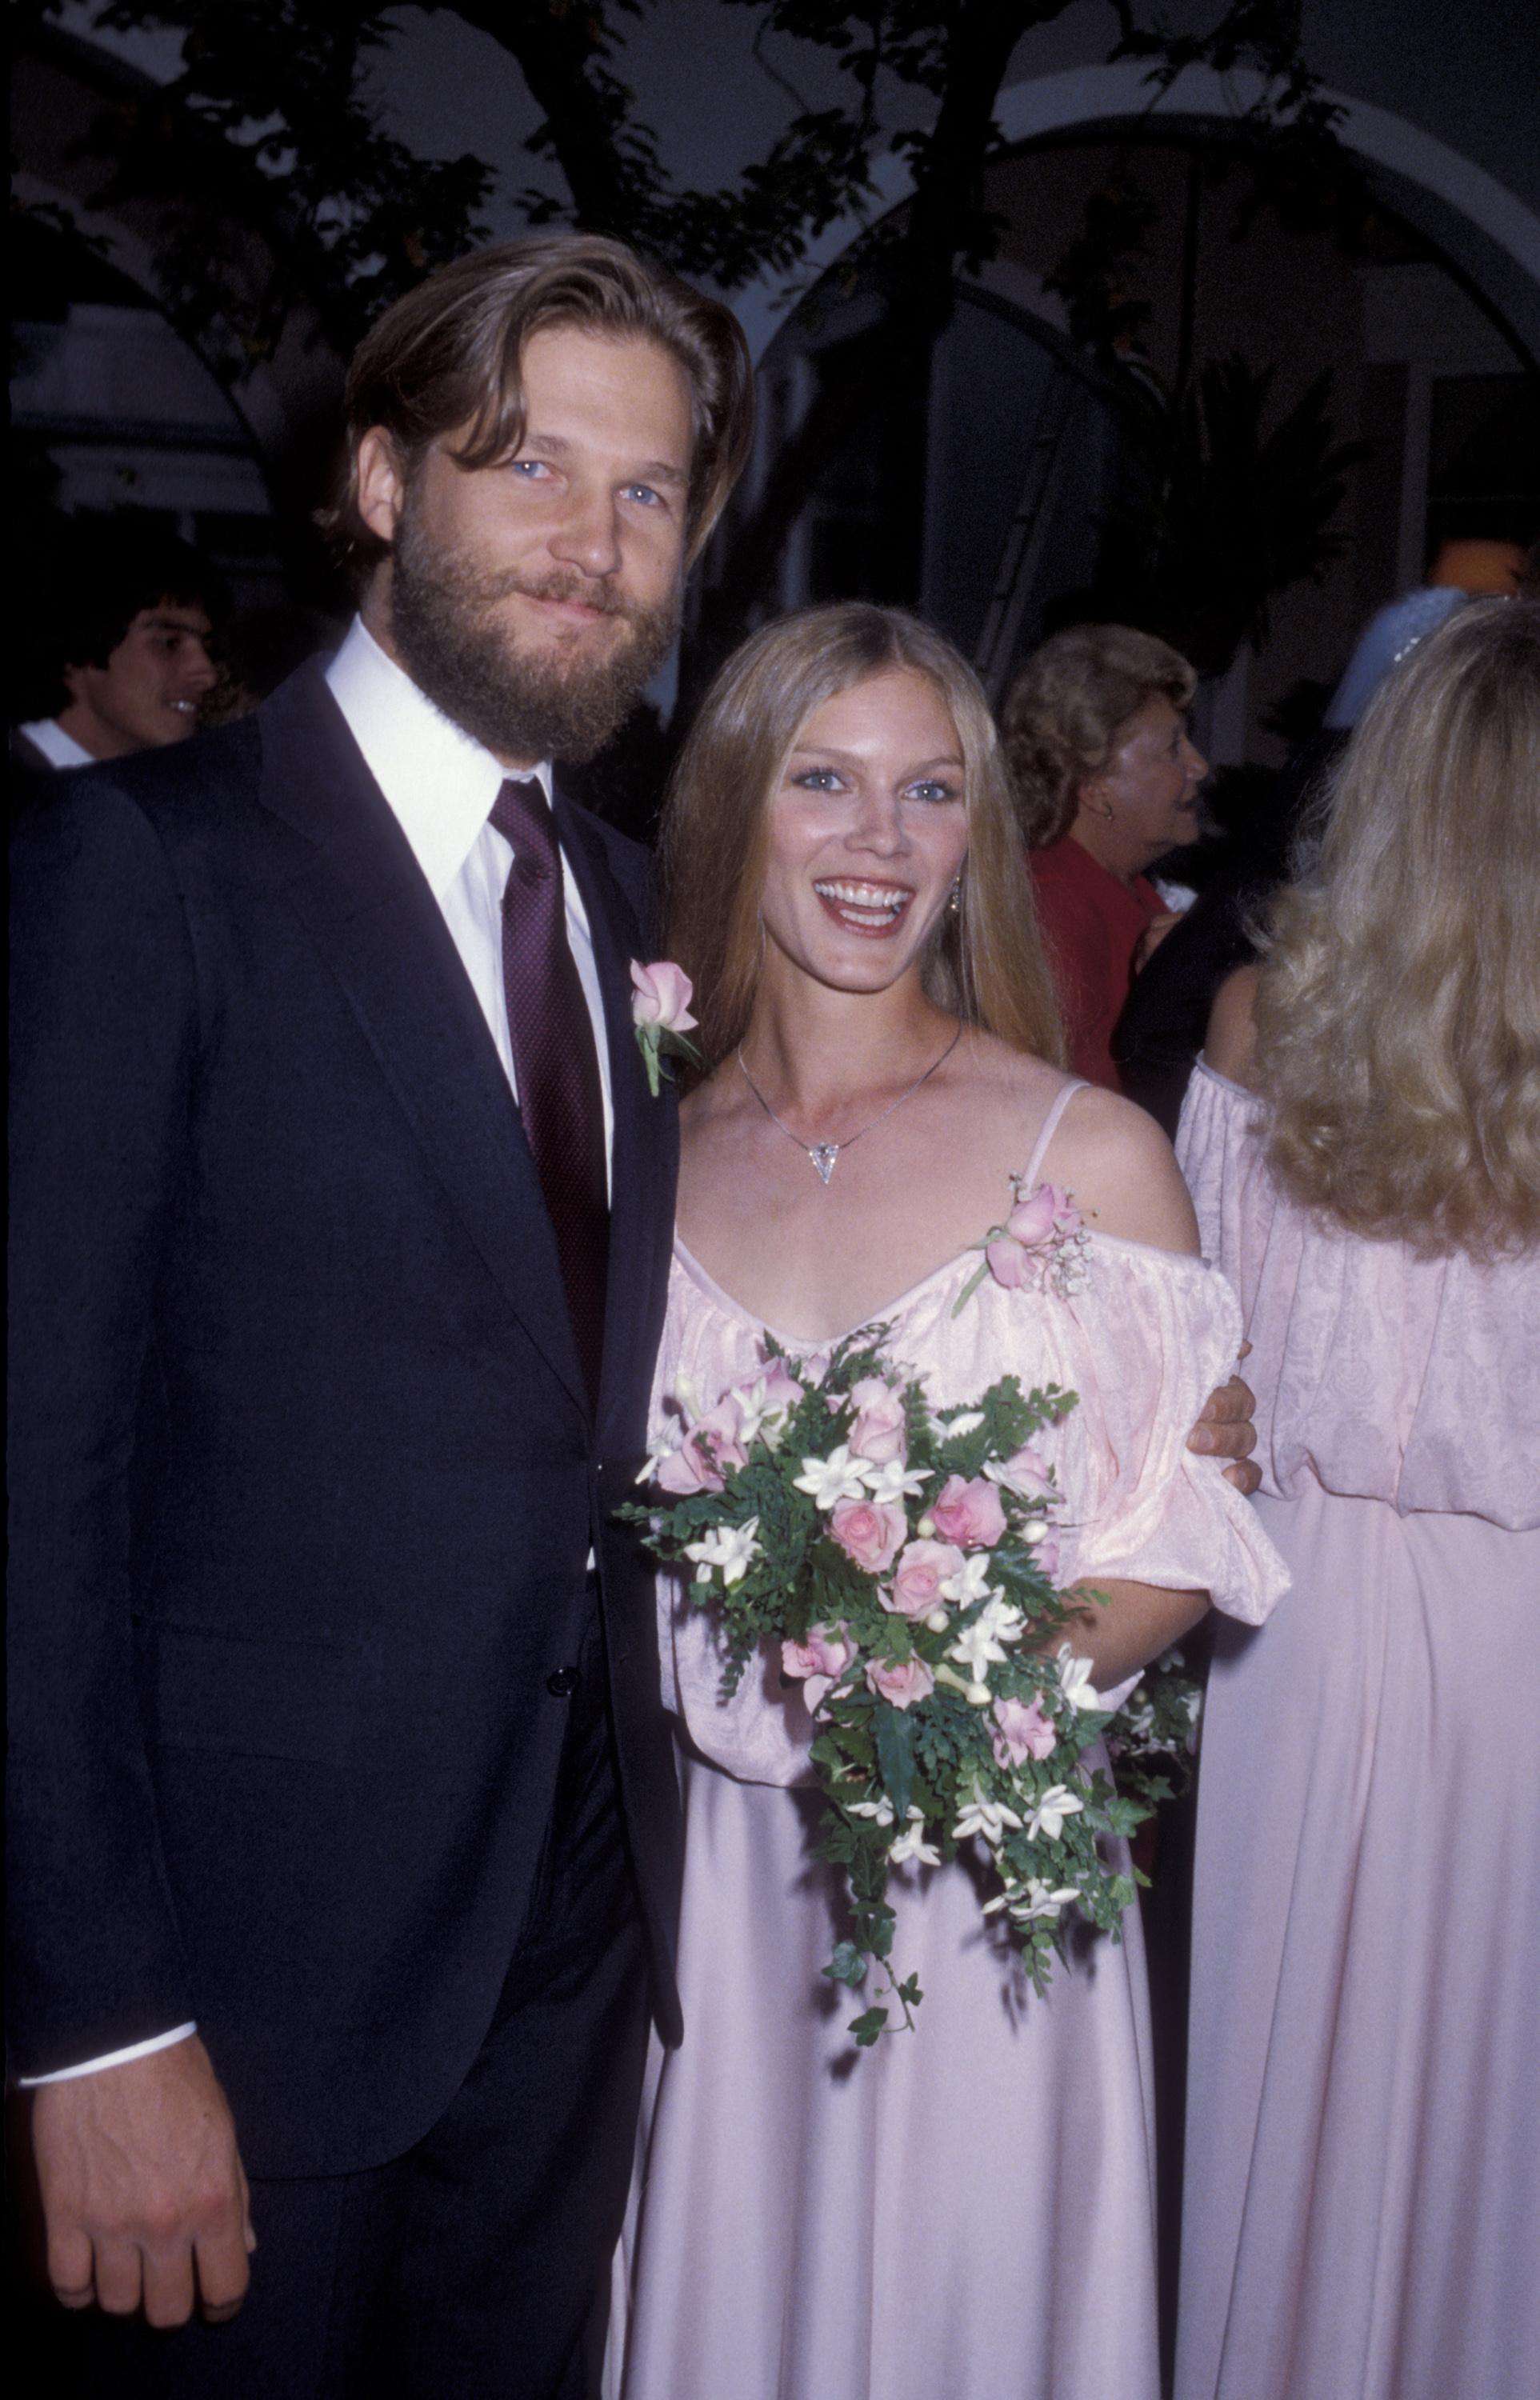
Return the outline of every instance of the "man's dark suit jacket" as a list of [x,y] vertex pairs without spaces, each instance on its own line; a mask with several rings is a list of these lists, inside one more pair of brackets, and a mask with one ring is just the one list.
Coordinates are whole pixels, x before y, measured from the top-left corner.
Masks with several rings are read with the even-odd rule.
[[594,1549],[627,1828],[664,2033],[678,2037],[671,1954],[680,1833],[646,1569],[611,1518],[643,1459],[647,1386],[665,1300],[678,1137],[672,1094],[650,1098],[630,1023],[628,958],[644,954],[645,853],[558,798],[557,825],[586,904],[606,1000],[615,1122],[608,1304],[601,1402],[592,1422],[546,1210],[508,1082],[438,907],[317,670],[306,669],[247,721],[94,772],[21,828],[15,882],[10,2051],[13,2072],[49,2072],[196,2018],[231,2098],[249,2167],[267,2175],[349,2171],[400,2155],[443,2113],[488,2028],[540,1869],[567,1706],[559,1689],[593,1616],[585,1562]]

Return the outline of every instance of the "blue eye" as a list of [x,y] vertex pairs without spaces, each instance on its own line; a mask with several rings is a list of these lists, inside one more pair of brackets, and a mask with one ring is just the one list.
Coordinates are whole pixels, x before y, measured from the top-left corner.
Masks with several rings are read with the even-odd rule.
[[662,497],[651,487],[641,484],[632,484],[623,487],[623,496],[633,499],[648,508],[659,508],[664,505]]
[[793,780],[796,787],[821,792],[833,792],[843,788],[841,779],[833,768],[816,768],[800,772]]
[[906,796],[928,804],[948,803],[960,799],[961,796],[959,787],[939,780],[926,778],[908,787]]

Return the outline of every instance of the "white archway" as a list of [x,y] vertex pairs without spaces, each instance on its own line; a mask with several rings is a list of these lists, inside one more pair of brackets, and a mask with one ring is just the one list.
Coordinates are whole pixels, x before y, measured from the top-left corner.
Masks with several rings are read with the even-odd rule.
[[[1338,137],[1368,167],[1430,197],[1445,218],[1472,228],[1480,248],[1500,263],[1503,290],[1492,295],[1534,350],[1540,350],[1540,218],[1484,170],[1405,118],[1343,93],[1325,89],[1321,96],[1342,110]],[[1152,104],[1145,70],[1135,61],[1061,72],[1015,86],[1002,93],[997,113],[1002,130],[1012,145],[1078,127],[1125,125],[1151,116],[1204,121],[1221,128],[1264,94],[1262,79],[1251,73],[1221,77],[1209,69],[1191,68]],[[810,248],[807,272],[792,291],[766,277],[745,289],[733,302],[757,361],[802,292],[852,245],[867,225],[902,203],[913,186],[906,162],[890,155],[875,163],[876,197],[865,214],[852,211],[827,227]],[[1488,279],[1471,263],[1472,279],[1479,287]]]

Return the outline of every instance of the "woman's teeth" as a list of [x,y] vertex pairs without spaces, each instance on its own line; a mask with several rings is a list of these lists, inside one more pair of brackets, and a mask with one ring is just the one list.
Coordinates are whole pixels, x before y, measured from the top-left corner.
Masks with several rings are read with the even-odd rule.
[[847,920],[879,929],[893,923],[914,896],[909,889],[856,882],[818,882],[813,887],[819,897]]

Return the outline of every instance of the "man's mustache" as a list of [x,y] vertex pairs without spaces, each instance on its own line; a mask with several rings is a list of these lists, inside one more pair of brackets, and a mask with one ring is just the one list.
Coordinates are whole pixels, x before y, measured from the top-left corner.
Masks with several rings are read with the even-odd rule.
[[476,581],[477,598],[493,603],[516,595],[550,602],[576,603],[601,614],[620,617],[635,628],[650,622],[654,612],[633,601],[601,579],[588,579],[575,575],[555,574],[533,579],[516,570],[489,571]]

